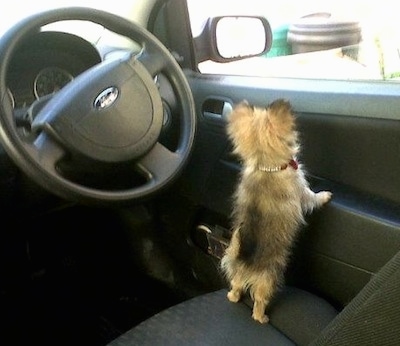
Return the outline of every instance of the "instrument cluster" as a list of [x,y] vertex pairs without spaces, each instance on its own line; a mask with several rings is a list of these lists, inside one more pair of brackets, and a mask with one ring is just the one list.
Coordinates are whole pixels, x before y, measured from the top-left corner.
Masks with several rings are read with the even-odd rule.
[[42,97],[56,92],[82,72],[100,62],[101,58],[99,53],[94,45],[83,39],[72,34],[61,32],[46,32],[34,33],[29,39],[24,42],[11,59],[10,66],[7,76],[7,83],[8,91],[13,107],[17,109],[28,107],[36,100]]

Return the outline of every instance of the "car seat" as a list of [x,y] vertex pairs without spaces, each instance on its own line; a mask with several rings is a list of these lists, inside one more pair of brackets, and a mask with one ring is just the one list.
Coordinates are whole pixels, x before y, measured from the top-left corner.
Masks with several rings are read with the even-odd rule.
[[400,345],[400,253],[398,253],[383,267],[342,311],[338,312],[324,300],[311,293],[288,286],[279,293],[269,310],[270,324],[261,324],[251,319],[251,302],[245,300],[236,304],[229,302],[226,297],[227,290],[221,290],[196,297],[165,310],[138,325],[111,342],[108,346],[150,345],[154,346],[183,345],[263,345],[284,346],[289,345],[334,346],[391,346]]

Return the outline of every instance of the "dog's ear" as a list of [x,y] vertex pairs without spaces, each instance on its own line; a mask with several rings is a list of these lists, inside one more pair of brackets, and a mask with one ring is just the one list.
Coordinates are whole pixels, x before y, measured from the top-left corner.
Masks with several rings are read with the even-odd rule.
[[235,105],[232,111],[229,116],[228,121],[231,124],[238,122],[248,121],[247,120],[245,120],[251,117],[252,117],[253,113],[254,107],[251,105],[245,100]]
[[242,101],[234,106],[233,110],[250,110],[254,109],[254,106],[250,104],[247,100],[242,100]]
[[274,112],[279,112],[290,113],[292,112],[292,108],[291,104],[288,100],[284,99],[278,99],[269,104],[269,105],[267,108]]
[[290,102],[284,99],[278,99],[273,102],[267,107],[268,117],[269,122],[276,131],[281,132],[282,135],[295,129],[295,119]]
[[234,107],[228,118],[227,129],[227,133],[230,138],[233,142],[236,151],[238,150],[237,148],[243,143],[248,142],[249,137],[253,132],[248,130],[252,127],[254,107],[250,105],[247,101],[243,101],[234,106]]

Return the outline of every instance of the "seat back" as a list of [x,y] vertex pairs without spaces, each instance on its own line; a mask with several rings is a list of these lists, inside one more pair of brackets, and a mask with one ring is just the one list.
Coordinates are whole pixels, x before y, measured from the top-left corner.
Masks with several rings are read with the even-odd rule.
[[326,327],[315,341],[310,344],[313,346],[378,346],[394,346],[400,345],[400,252],[398,252],[369,282],[360,292],[327,327]]

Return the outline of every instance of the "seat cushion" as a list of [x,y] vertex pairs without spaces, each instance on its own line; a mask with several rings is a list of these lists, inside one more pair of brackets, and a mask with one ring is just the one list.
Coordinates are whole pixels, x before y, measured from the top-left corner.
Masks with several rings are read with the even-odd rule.
[[331,306],[321,299],[301,290],[291,288],[281,292],[271,307],[270,315],[271,323],[262,325],[251,318],[251,309],[245,301],[236,304],[229,302],[226,296],[227,290],[223,289],[194,298],[167,309],[140,324],[127,332],[109,344],[109,346],[148,345],[154,346],[161,345],[166,346],[189,345],[193,346],[200,345],[271,345],[275,346],[298,345],[309,341],[328,323],[336,316],[336,312]]
[[307,345],[316,338],[327,325],[337,316],[338,312],[334,307],[325,300],[315,295],[303,290],[291,287],[285,287],[276,297],[272,302],[268,313],[270,317],[270,323],[292,340],[299,346]]

